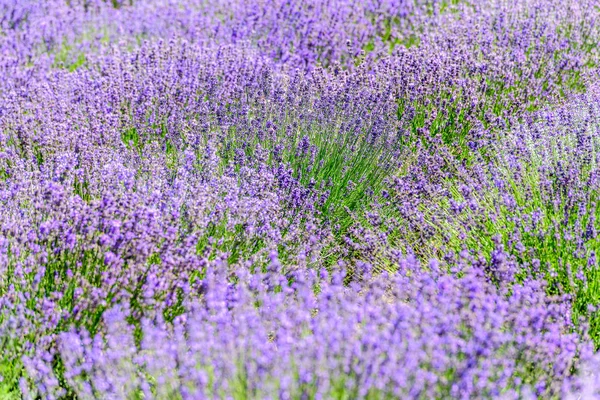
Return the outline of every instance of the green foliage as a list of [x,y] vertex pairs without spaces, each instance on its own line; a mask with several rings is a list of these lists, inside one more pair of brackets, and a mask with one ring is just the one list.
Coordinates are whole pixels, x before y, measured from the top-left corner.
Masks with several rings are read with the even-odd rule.
[[86,64],[87,60],[85,53],[79,51],[74,48],[73,45],[67,44],[65,41],[55,52],[54,57],[53,68],[62,68],[68,70],[69,72],[73,72]]

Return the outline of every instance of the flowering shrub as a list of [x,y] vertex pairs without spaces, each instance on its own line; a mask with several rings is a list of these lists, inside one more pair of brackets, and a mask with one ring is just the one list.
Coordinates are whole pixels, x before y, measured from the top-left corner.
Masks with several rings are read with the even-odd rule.
[[598,51],[600,10],[593,0],[370,1],[63,1],[36,2],[0,0],[0,377],[2,398],[95,399],[304,398],[593,398],[599,394],[596,348],[600,341],[597,230],[599,114]]

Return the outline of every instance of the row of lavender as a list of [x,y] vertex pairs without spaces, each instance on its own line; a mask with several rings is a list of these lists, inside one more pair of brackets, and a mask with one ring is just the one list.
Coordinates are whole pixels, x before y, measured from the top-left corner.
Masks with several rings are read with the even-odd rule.
[[600,343],[597,201],[600,187],[600,89],[596,87],[600,10],[594,1],[437,1],[165,2],[30,2],[0,1],[0,328],[0,395],[9,398],[240,398],[505,398],[594,397],[597,388],[595,345]]

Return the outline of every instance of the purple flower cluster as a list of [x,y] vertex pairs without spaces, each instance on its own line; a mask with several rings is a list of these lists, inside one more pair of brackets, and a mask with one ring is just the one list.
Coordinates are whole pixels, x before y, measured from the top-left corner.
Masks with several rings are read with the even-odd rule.
[[[131,311],[117,306],[103,313],[106,334],[92,336],[86,331],[69,331],[58,335],[56,351],[64,361],[64,378],[82,398],[105,397],[125,398],[139,392],[149,397],[168,398],[173,396],[185,398],[241,397],[245,398],[346,397],[378,397],[444,398],[551,396],[560,393],[577,357],[589,358],[591,348],[580,344],[577,334],[570,332],[570,304],[563,299],[540,295],[540,282],[533,281],[516,286],[508,293],[499,291],[483,277],[480,268],[467,264],[456,265],[456,271],[461,277],[443,272],[434,262],[426,272],[412,259],[400,261],[400,273],[370,275],[364,284],[343,285],[345,272],[342,268],[330,276],[326,271],[302,270],[285,274],[274,253],[265,273],[252,272],[242,267],[229,276],[220,260],[206,265],[203,278],[190,285],[183,284],[181,290],[191,299],[182,303],[182,313],[167,324],[164,318],[166,302],[160,302],[139,322],[141,340],[137,344],[134,329],[127,319]],[[49,398],[58,381],[50,371],[27,357],[25,365],[37,388],[44,388]],[[147,302],[155,296],[156,277],[151,277],[142,295]],[[53,359],[54,353],[37,354],[38,359]]]
[[26,1],[0,0],[0,346],[0,397],[61,399],[198,398],[533,398],[596,397],[600,389],[595,348],[600,342],[598,274],[600,173],[600,91],[597,84],[600,10],[594,0],[440,1],[373,0],[291,1]]

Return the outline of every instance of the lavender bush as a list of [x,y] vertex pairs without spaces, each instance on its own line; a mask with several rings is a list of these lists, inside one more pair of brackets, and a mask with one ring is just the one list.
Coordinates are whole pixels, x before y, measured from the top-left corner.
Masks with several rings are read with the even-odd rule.
[[364,398],[596,398],[600,393],[597,348],[600,343],[598,236],[600,89],[598,82],[599,7],[593,0],[367,1],[48,1],[0,1],[0,397],[37,399]]

